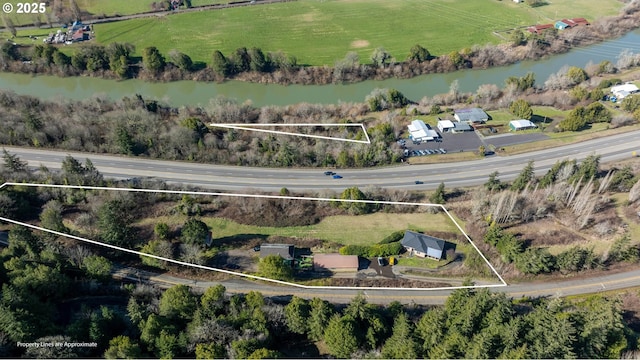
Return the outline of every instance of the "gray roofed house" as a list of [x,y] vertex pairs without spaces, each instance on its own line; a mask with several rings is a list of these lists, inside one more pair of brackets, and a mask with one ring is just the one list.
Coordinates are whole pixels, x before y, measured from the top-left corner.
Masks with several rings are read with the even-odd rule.
[[284,259],[290,261],[294,259],[294,245],[288,244],[260,244],[260,257],[263,258],[269,255],[278,255]]
[[419,257],[429,257],[438,260],[442,258],[445,245],[445,241],[437,238],[407,230],[405,233],[404,237],[401,241],[401,245],[412,255],[415,255]]
[[489,120],[488,114],[483,110],[479,108],[468,108],[464,109],[454,110],[454,117],[457,121],[462,122],[466,122],[470,124],[483,123]]

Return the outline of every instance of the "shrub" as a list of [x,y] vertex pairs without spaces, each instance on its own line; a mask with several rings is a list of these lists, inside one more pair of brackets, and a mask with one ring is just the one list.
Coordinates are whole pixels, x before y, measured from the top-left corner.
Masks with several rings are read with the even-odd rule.
[[377,244],[368,246],[364,245],[348,245],[340,248],[339,253],[343,255],[355,255],[366,258],[373,257],[382,257],[401,254],[404,250],[403,246],[398,242],[395,242],[387,244]]
[[382,240],[378,243],[381,244],[387,244],[397,242],[401,240],[404,236],[404,232],[405,231],[402,230],[394,232],[393,233],[387,236]]

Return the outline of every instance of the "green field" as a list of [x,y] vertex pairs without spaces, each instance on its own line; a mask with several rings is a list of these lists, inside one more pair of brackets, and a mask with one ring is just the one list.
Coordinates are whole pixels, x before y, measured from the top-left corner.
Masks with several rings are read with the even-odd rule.
[[[355,244],[362,245],[370,245],[378,242],[388,235],[395,231],[409,229],[428,232],[430,230],[458,233],[459,231],[447,216],[441,213],[435,214],[420,213],[408,214],[376,213],[371,215],[353,216],[332,216],[324,219],[316,225],[291,227],[264,227],[240,224],[233,221],[221,218],[201,218],[212,230],[214,239],[243,234],[250,234],[271,236],[272,235],[305,239],[317,239],[334,242],[345,245]],[[186,220],[185,216],[172,216],[170,217],[159,217],[142,221],[140,225],[154,224],[160,222],[164,222],[171,226],[181,226]]]
[[[173,15],[160,18],[148,18],[96,25],[97,40],[102,43],[117,42],[128,42],[136,45],[138,54],[147,46],[156,46],[165,54],[174,48],[188,54],[195,60],[209,62],[214,49],[228,54],[239,47],[259,47],[266,51],[281,51],[298,57],[299,63],[314,65],[332,64],[350,51],[357,51],[362,62],[368,62],[372,51],[378,47],[383,47],[399,60],[404,60],[412,46],[418,43],[437,55],[478,44],[495,43],[501,40],[491,32],[533,24],[540,21],[542,11],[557,13],[557,18],[583,16],[593,19],[582,12],[599,4],[597,16],[616,13],[621,4],[614,0],[597,1],[591,0],[580,1],[579,11],[567,6],[547,5],[534,10],[523,4],[516,4],[510,1],[412,0],[395,1],[381,0],[360,1],[348,0],[302,0],[294,2]],[[579,1],[563,1],[575,4]]]
[[[143,13],[152,11],[151,5],[153,1],[149,0],[76,0],[78,5],[82,11],[95,16],[116,16],[129,15]],[[1,3],[9,3],[15,6],[11,15],[5,15],[13,21],[15,25],[33,24],[35,19],[39,16],[42,24],[46,24],[46,18],[45,14],[17,14],[17,3],[23,3],[28,2],[23,0],[6,0]],[[192,6],[200,6],[224,3],[228,3],[228,0],[192,0]],[[51,14],[51,8],[47,7],[47,12]],[[39,1],[28,1],[30,3]],[[0,26],[4,26],[1,21]]]

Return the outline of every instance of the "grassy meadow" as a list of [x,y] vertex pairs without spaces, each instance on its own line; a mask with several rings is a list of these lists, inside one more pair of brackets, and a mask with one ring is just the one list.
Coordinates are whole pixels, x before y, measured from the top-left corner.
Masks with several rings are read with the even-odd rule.
[[[243,234],[265,235],[269,236],[273,235],[306,239],[320,239],[346,245],[354,244],[361,245],[368,245],[377,243],[387,236],[396,231],[408,229],[419,231],[443,231],[456,233],[460,232],[446,215],[441,213],[435,214],[421,213],[403,214],[381,213],[368,214],[370,215],[352,216],[333,216],[325,218],[318,224],[307,226],[279,227],[265,227],[241,224],[224,218],[201,218],[211,228],[214,239]],[[143,220],[139,225],[146,225],[164,222],[171,226],[181,226],[188,219],[183,216],[170,216]]]
[[[302,0],[293,2],[172,15],[164,17],[139,19],[96,25],[97,42],[128,42],[136,45],[139,55],[144,47],[156,46],[165,54],[174,48],[188,54],[195,60],[209,62],[214,49],[228,54],[240,46],[259,47],[266,51],[283,51],[298,58],[299,63],[313,65],[331,65],[350,51],[357,51],[362,62],[368,62],[372,51],[378,47],[383,47],[399,60],[407,57],[410,47],[418,43],[437,55],[478,44],[495,43],[501,40],[491,32],[524,26],[547,20],[543,14],[551,12],[559,18],[582,16],[592,19],[597,15],[615,14],[621,6],[616,0],[597,1],[593,0],[580,1],[580,12],[569,6],[551,4],[535,9],[508,1],[412,0],[395,1],[381,0],[358,1],[336,0]],[[589,16],[583,13],[586,9],[593,9],[597,3],[598,11]],[[577,4],[578,0],[563,2]]]

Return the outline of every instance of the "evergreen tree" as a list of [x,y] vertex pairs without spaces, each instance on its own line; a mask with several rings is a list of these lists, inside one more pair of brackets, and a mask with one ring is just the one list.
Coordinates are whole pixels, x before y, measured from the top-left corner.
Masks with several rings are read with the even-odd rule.
[[489,176],[488,180],[484,185],[485,188],[490,191],[499,191],[503,189],[504,188],[504,184],[498,179],[499,173],[498,171],[493,171]]
[[418,344],[414,336],[412,324],[404,313],[400,313],[395,319],[391,337],[386,341],[382,349],[382,355],[384,358],[395,359],[414,359],[418,358],[419,350]]
[[438,204],[443,204],[446,202],[445,191],[445,186],[443,182],[441,182],[433,194],[431,195],[429,199],[431,203]]
[[314,341],[318,341],[322,339],[324,335],[324,331],[331,318],[334,313],[332,306],[327,302],[319,298],[313,298],[310,302],[310,306],[308,324],[308,337]]
[[303,299],[296,296],[294,296],[291,300],[285,307],[285,313],[287,325],[290,331],[299,334],[305,334],[308,330],[308,320],[309,316],[310,308],[306,300]]
[[324,340],[331,354],[339,358],[351,358],[353,353],[358,349],[358,342],[356,336],[356,328],[353,320],[348,316],[340,316],[336,313],[330,320],[324,332]]
[[143,50],[143,65],[145,69],[153,74],[157,74],[164,70],[166,63],[164,58],[157,48],[152,46],[153,47],[148,47]]
[[523,169],[519,175],[512,184],[511,189],[513,191],[522,191],[528,184],[534,180],[534,161],[530,160],[526,166]]
[[511,113],[518,118],[528,120],[533,116],[533,112],[530,105],[526,100],[522,99],[517,100],[512,102],[509,107]]

